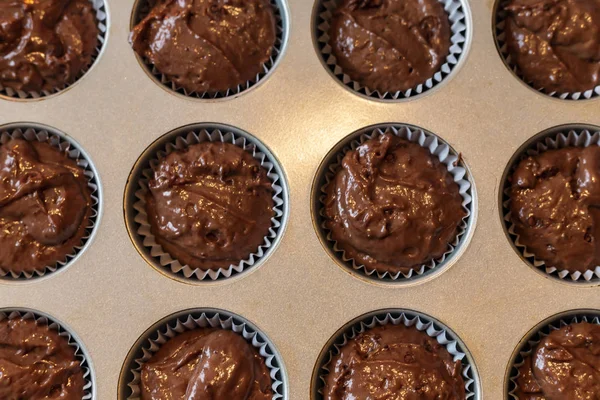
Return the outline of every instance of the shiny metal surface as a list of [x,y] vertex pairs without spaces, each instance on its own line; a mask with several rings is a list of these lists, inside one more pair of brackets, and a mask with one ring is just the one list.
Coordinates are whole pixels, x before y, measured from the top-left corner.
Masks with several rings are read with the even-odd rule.
[[[96,238],[73,266],[50,278],[28,283],[0,283],[0,307],[26,307],[45,312],[66,323],[81,338],[94,364],[98,399],[116,400],[120,369],[132,345],[147,328],[166,315],[189,308],[212,307],[232,311],[256,323],[276,345],[286,365],[290,400],[310,400],[312,370],[325,343],[346,322],[367,312],[383,308],[407,308],[426,313],[446,324],[466,343],[477,365],[484,399],[503,400],[505,372],[515,346],[530,329],[546,317],[573,308],[600,308],[600,288],[560,284],[535,272],[520,259],[505,236],[499,216],[498,192],[502,173],[516,149],[535,134],[553,126],[568,123],[600,124],[600,100],[562,101],[532,91],[512,75],[497,53],[492,30],[493,0],[470,0],[474,37],[461,69],[446,83],[422,98],[391,104],[363,99],[340,86],[322,66],[311,38],[312,0],[288,0],[291,27],[288,47],[276,70],[260,85],[236,99],[199,102],[168,93],[153,82],[141,68],[127,41],[133,0],[108,0],[109,28],[107,45],[94,68],[69,90],[48,99],[26,102],[0,101],[0,123],[30,121],[47,124],[74,137],[95,163],[104,189],[103,213]],[[339,268],[322,248],[312,225],[310,188],[320,162],[339,140],[362,127],[383,122],[411,123],[438,134],[462,154],[470,168],[478,191],[478,221],[471,243],[453,267],[431,281],[411,287],[383,287],[359,280]],[[188,285],[165,277],[147,264],[138,254],[127,235],[122,207],[126,180],[140,153],[161,135],[185,124],[210,121],[228,124],[254,134],[272,150],[286,173],[290,190],[290,216],[279,247],[257,271],[237,280],[207,286]]]

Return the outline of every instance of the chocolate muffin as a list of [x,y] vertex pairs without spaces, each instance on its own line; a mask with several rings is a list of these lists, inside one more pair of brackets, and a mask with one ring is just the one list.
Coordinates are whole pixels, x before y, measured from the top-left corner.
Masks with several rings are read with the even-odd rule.
[[511,221],[521,244],[539,260],[544,261],[547,267],[553,267],[571,272],[584,272],[600,264],[600,146],[591,146],[584,148],[569,147],[557,150],[550,150],[535,156],[528,157],[519,162],[511,177],[510,196]]
[[75,81],[84,69],[90,66],[98,43],[99,30],[94,9],[90,0],[47,0],[43,1],[4,0],[0,1],[0,84],[6,88],[28,92],[55,91]]
[[429,336],[413,327],[407,327],[403,325],[384,325],[370,329],[350,340],[340,348],[339,353],[333,357],[328,366],[329,373],[325,378],[325,386],[323,392],[324,400],[362,399],[435,399],[462,400],[466,398],[461,361],[455,361],[445,347]]
[[578,400],[600,398],[600,326],[587,323],[576,323],[555,330],[545,337],[541,341],[525,359],[523,364],[519,369],[519,374],[516,380],[517,386],[514,392],[518,400],[545,399]]
[[75,247],[79,245],[86,232],[92,210],[91,205],[91,192],[83,169],[63,152],[46,143],[13,139],[0,146],[0,255],[0,268],[15,274],[36,271],[66,260],[66,256],[75,252]]
[[175,151],[163,158],[154,169],[154,174],[148,185],[149,191],[146,198],[146,206],[152,233],[163,249],[182,264],[203,270],[226,268],[247,258],[263,244],[272,224],[271,219],[274,215],[273,188],[267,172],[251,154],[232,144],[217,142],[205,142],[189,146],[183,151]]
[[209,93],[226,92],[256,78],[259,73],[264,71],[264,64],[270,59],[276,36],[276,28],[273,8],[268,0],[157,0],[151,11],[132,31],[130,41],[135,52],[155,66],[157,70],[169,80],[190,93]]
[[381,93],[403,91],[414,88],[430,79],[441,67],[449,53],[451,32],[449,18],[441,2],[437,0],[341,0],[330,21],[329,43],[338,65],[350,78],[371,90],[376,90]]
[[84,380],[82,368],[75,355],[75,348],[70,346],[66,338],[59,336],[58,332],[38,323],[32,319],[15,318],[0,320],[0,398],[11,400],[17,399],[38,400],[54,399],[75,400],[81,400],[84,395]]
[[268,369],[263,358],[254,347],[233,331],[214,329],[199,329],[183,333],[171,339],[159,349],[155,355],[141,367],[141,400],[169,399],[173,400],[196,399],[233,400],[268,400],[273,399],[272,384]]
[[388,133],[366,141],[354,150],[346,153],[339,169],[326,188],[324,215],[326,228],[331,232],[331,237],[348,258],[354,259],[356,263],[381,272],[405,273],[419,266],[441,257],[448,249],[449,244],[456,238],[461,221],[466,216],[458,186],[444,164],[426,149],[416,144]]
[[600,0],[509,0],[503,8],[507,13],[505,29],[507,49],[513,63],[525,80],[536,88],[549,92],[568,93],[583,92],[593,89],[600,84]]

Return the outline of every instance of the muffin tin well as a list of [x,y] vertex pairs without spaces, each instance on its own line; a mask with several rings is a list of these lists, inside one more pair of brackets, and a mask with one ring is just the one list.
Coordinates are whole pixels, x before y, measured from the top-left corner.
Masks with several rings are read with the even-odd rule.
[[[140,66],[153,81],[164,89],[172,93],[189,98],[204,100],[213,100],[233,98],[247,92],[265,81],[276,68],[284,54],[287,45],[289,34],[289,18],[288,13],[287,0],[269,0],[273,9],[276,22],[276,39],[272,51],[270,59],[263,65],[263,71],[258,74],[254,79],[225,92],[207,93],[188,92],[171,81],[164,75],[151,63],[143,57],[134,52],[136,58]],[[156,4],[156,0],[135,0],[130,21],[130,32],[141,21],[147,16],[152,8]]]
[[[312,192],[312,210],[313,224],[324,249],[337,264],[356,277],[375,283],[406,285],[424,282],[438,275],[455,263],[467,247],[474,230],[477,213],[477,197],[474,183],[469,169],[461,155],[446,142],[438,136],[421,128],[407,124],[388,123],[369,126],[361,129],[349,135],[336,144],[326,156],[319,167],[313,183]],[[340,168],[340,164],[343,157],[348,151],[355,150],[360,144],[385,133],[390,133],[428,149],[432,156],[438,158],[442,164],[446,166],[450,174],[458,186],[460,195],[463,199],[462,204],[467,214],[458,227],[456,239],[448,245],[448,250],[439,258],[412,270],[408,273],[382,273],[368,268],[345,256],[344,252],[338,248],[329,231],[324,225],[324,188],[333,178],[335,174]]]

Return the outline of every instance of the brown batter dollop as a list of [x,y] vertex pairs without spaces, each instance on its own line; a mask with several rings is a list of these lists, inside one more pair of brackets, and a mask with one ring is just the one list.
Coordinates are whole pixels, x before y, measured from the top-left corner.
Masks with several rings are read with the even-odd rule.
[[31,272],[64,260],[79,245],[87,227],[91,213],[91,194],[84,171],[72,159],[47,143],[31,142],[20,139],[14,139],[0,146],[0,255],[0,268],[16,273]]
[[262,245],[272,223],[273,212],[272,185],[265,169],[247,152],[233,144],[206,142],[189,146],[185,151],[176,151],[163,158],[154,171],[154,177],[148,182],[147,210],[152,232],[159,244],[174,258],[182,264],[203,270],[225,268],[246,259]]
[[365,142],[354,151],[349,151],[343,158],[341,167],[326,189],[327,193],[325,203],[326,228],[331,231],[332,238],[345,253],[348,258],[354,259],[361,264],[381,272],[407,272],[413,268],[440,257],[448,250],[448,244],[454,241],[460,221],[466,216],[458,186],[444,164],[422,147],[391,134],[385,134]]
[[509,0],[505,8],[508,13],[506,21],[506,42],[513,62],[518,68],[525,79],[536,87],[549,92],[569,93],[589,91],[600,84],[600,0]]
[[180,334],[164,344],[156,354],[142,366],[141,377],[141,388],[142,400],[199,400],[203,399],[220,400],[270,400],[273,396],[269,371],[257,350],[236,333],[227,330],[199,329]]
[[465,400],[465,385],[461,375],[462,365],[460,361],[455,362],[447,350],[434,339],[413,327],[386,325],[376,327],[365,332],[350,340],[330,362],[324,390],[324,400],[376,399],[381,400],[435,400],[439,399],[452,400]]
[[84,394],[84,383],[83,372],[75,355],[75,349],[69,345],[67,339],[45,326],[39,325],[33,320],[16,319],[0,321],[0,398],[4,400],[48,400],[52,399],[71,400],[81,400]]
[[531,354],[525,358],[524,363],[519,369],[519,376],[517,380],[517,388],[515,392],[518,398],[524,400],[584,400],[600,398],[600,326],[587,323],[579,323],[566,326],[552,332],[540,342]]
[[515,231],[520,237],[520,241],[536,258],[545,262],[547,266],[572,272],[593,269],[600,264],[600,195],[600,146],[592,146],[585,148],[565,148],[558,150],[550,150],[539,155],[526,158],[519,163],[512,176],[510,194],[510,204],[511,216]]
[[0,3],[0,84],[15,90],[30,91],[53,91],[73,82],[77,78],[81,71],[90,65],[98,42],[99,30],[91,0],[3,0]]
[[275,43],[276,33],[274,12],[268,0],[158,0],[149,15],[138,24],[132,32],[130,40],[135,51],[151,63],[170,80],[188,92],[203,93],[225,92],[256,78],[270,57]]
[[425,82],[438,71],[449,53],[450,39],[450,30],[449,19],[442,4],[437,0],[343,0],[335,11],[330,23],[330,44],[337,63],[351,79],[372,90],[377,90],[382,93],[389,92],[405,91]]

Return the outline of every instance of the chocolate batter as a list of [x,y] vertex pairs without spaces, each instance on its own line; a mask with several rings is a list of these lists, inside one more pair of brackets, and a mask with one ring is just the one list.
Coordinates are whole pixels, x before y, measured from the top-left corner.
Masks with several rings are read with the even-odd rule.
[[164,344],[156,354],[142,366],[141,377],[141,400],[198,400],[202,399],[221,400],[270,400],[273,396],[271,379],[264,360],[254,347],[237,334],[229,330],[206,329],[199,329],[180,334]]
[[377,90],[382,93],[389,92],[405,91],[424,83],[438,71],[449,53],[451,31],[448,16],[439,0],[342,0],[330,21],[330,44],[337,63],[351,79],[372,90]]
[[525,79],[536,87],[549,92],[569,93],[586,91],[600,85],[600,0],[509,0],[504,9],[509,13],[506,22],[506,41],[511,58]]
[[547,266],[572,272],[593,269],[600,264],[600,184],[600,146],[592,146],[585,148],[568,148],[548,151],[536,156],[526,158],[519,163],[511,178],[510,199],[511,218],[516,232],[520,237],[520,241],[536,258],[545,262]]
[[273,9],[268,0],[158,0],[150,13],[133,30],[130,39],[134,50],[152,64],[171,81],[188,92],[207,93],[225,92],[256,78],[257,74],[264,71],[263,65],[270,59],[276,36],[275,19]]
[[16,319],[0,321],[0,398],[6,400],[16,400],[20,399],[39,400],[59,399],[64,400],[81,400],[84,394],[84,383],[83,372],[75,356],[75,349],[69,345],[67,340],[56,332],[43,325],[39,325],[33,320]]
[[541,341],[519,369],[519,375],[515,393],[519,399],[526,400],[538,399],[553,400],[572,400],[595,399],[600,398],[600,326],[587,323],[579,323],[566,326],[552,332]]
[[98,41],[99,30],[91,0],[1,0],[0,5],[0,83],[5,87],[28,92],[53,91],[73,82],[82,70],[90,66]]
[[454,241],[460,221],[466,216],[458,186],[444,164],[426,149],[391,134],[385,134],[367,141],[344,156],[341,167],[326,189],[325,212],[325,225],[340,248],[344,250],[347,257],[354,259],[358,263],[381,272],[405,272],[439,257],[448,249],[448,244]]
[[80,244],[91,215],[91,194],[84,171],[72,159],[47,143],[31,142],[20,139],[14,139],[0,146],[0,255],[0,268],[16,273],[32,272],[65,260],[66,256],[75,252],[74,248]]
[[411,399],[430,400],[444,399],[449,400],[465,400],[465,385],[461,374],[462,366],[460,361],[455,362],[447,350],[434,339],[413,327],[407,327],[403,325],[386,325],[373,328],[348,341],[333,358],[329,365],[324,391],[324,400],[379,399],[407,400]]
[[184,151],[173,152],[163,159],[154,170],[154,177],[149,182],[149,192],[147,196],[147,210],[152,232],[165,251],[182,264],[203,270],[225,268],[246,259],[262,245],[272,223],[273,212],[272,183],[268,177],[267,172],[251,154],[232,144],[212,142],[206,142],[190,146]]

